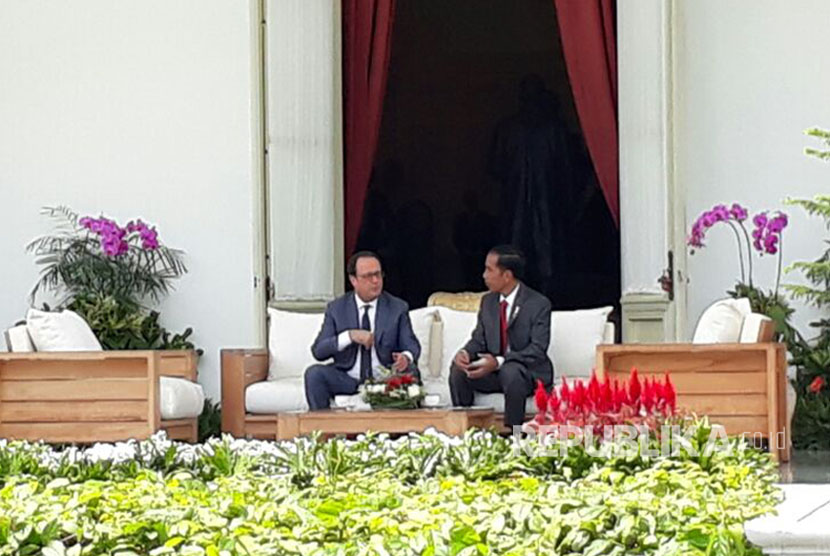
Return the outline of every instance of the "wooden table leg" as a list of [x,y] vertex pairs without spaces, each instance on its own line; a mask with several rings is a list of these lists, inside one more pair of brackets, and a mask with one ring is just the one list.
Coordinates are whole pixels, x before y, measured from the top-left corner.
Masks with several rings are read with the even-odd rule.
[[300,413],[277,413],[277,421],[276,440],[289,440],[298,437],[300,434]]

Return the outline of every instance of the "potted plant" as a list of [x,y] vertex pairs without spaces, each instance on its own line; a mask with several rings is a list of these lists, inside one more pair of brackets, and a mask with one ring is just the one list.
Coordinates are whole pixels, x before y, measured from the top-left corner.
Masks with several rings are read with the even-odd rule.
[[54,232],[33,240],[27,247],[41,267],[40,277],[29,296],[33,303],[39,293],[47,291],[57,296],[57,307],[75,311],[87,321],[104,349],[114,350],[149,349],[194,349],[188,337],[193,333],[190,328],[179,334],[172,334],[159,324],[159,312],[149,309],[147,302],[157,303],[172,290],[174,281],[187,272],[183,259],[183,252],[163,245],[155,228],[139,219],[131,221],[122,227],[114,220],[104,217],[80,216],[66,207],[44,208],[42,212],[55,220]]

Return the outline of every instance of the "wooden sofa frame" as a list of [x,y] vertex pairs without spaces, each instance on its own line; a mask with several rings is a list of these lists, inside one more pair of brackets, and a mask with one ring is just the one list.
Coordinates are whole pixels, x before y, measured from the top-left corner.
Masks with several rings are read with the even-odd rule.
[[596,365],[598,376],[624,379],[628,377],[632,368],[637,368],[640,377],[655,376],[661,377],[668,371],[677,391],[677,406],[703,416],[708,415],[712,422],[723,425],[728,435],[745,435],[749,438],[763,437],[768,440],[770,451],[781,463],[790,460],[790,434],[786,403],[786,346],[779,343],[761,342],[745,344],[631,344],[598,346]]
[[277,439],[277,414],[258,415],[246,413],[245,392],[248,385],[267,380],[269,357],[267,349],[222,349],[221,354],[221,379],[222,397],[221,430],[238,438]]
[[196,381],[197,354],[192,351],[158,351],[129,351],[0,353],[0,437],[12,439],[41,440],[52,443],[83,443],[124,441],[131,438],[145,439],[163,428],[172,439],[194,442],[198,440],[198,418],[162,420],[160,415],[159,376],[179,377]]

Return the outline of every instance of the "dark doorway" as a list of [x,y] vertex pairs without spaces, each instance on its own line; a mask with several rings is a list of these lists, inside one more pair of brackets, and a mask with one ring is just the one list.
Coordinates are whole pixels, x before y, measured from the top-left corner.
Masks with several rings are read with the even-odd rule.
[[[423,306],[432,291],[484,290],[481,274],[486,250],[498,243],[516,243],[526,252],[529,266],[528,285],[546,293],[556,310],[617,304],[620,296],[619,236],[594,175],[574,106],[559,39],[553,0],[398,0],[387,89],[375,166],[366,201],[358,248],[376,250],[383,258],[387,290],[406,299],[412,307]],[[542,157],[547,161],[533,188],[519,192],[509,176],[510,159],[519,156],[533,167]],[[521,144],[517,155],[516,136]]]

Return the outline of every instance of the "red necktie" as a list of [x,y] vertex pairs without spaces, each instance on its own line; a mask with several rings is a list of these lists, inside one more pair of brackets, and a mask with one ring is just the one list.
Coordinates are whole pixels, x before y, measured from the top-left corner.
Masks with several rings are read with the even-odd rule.
[[507,310],[508,304],[506,300],[502,300],[500,303],[500,351],[501,356],[505,354],[508,346],[508,335],[507,331],[508,327],[507,316]]

